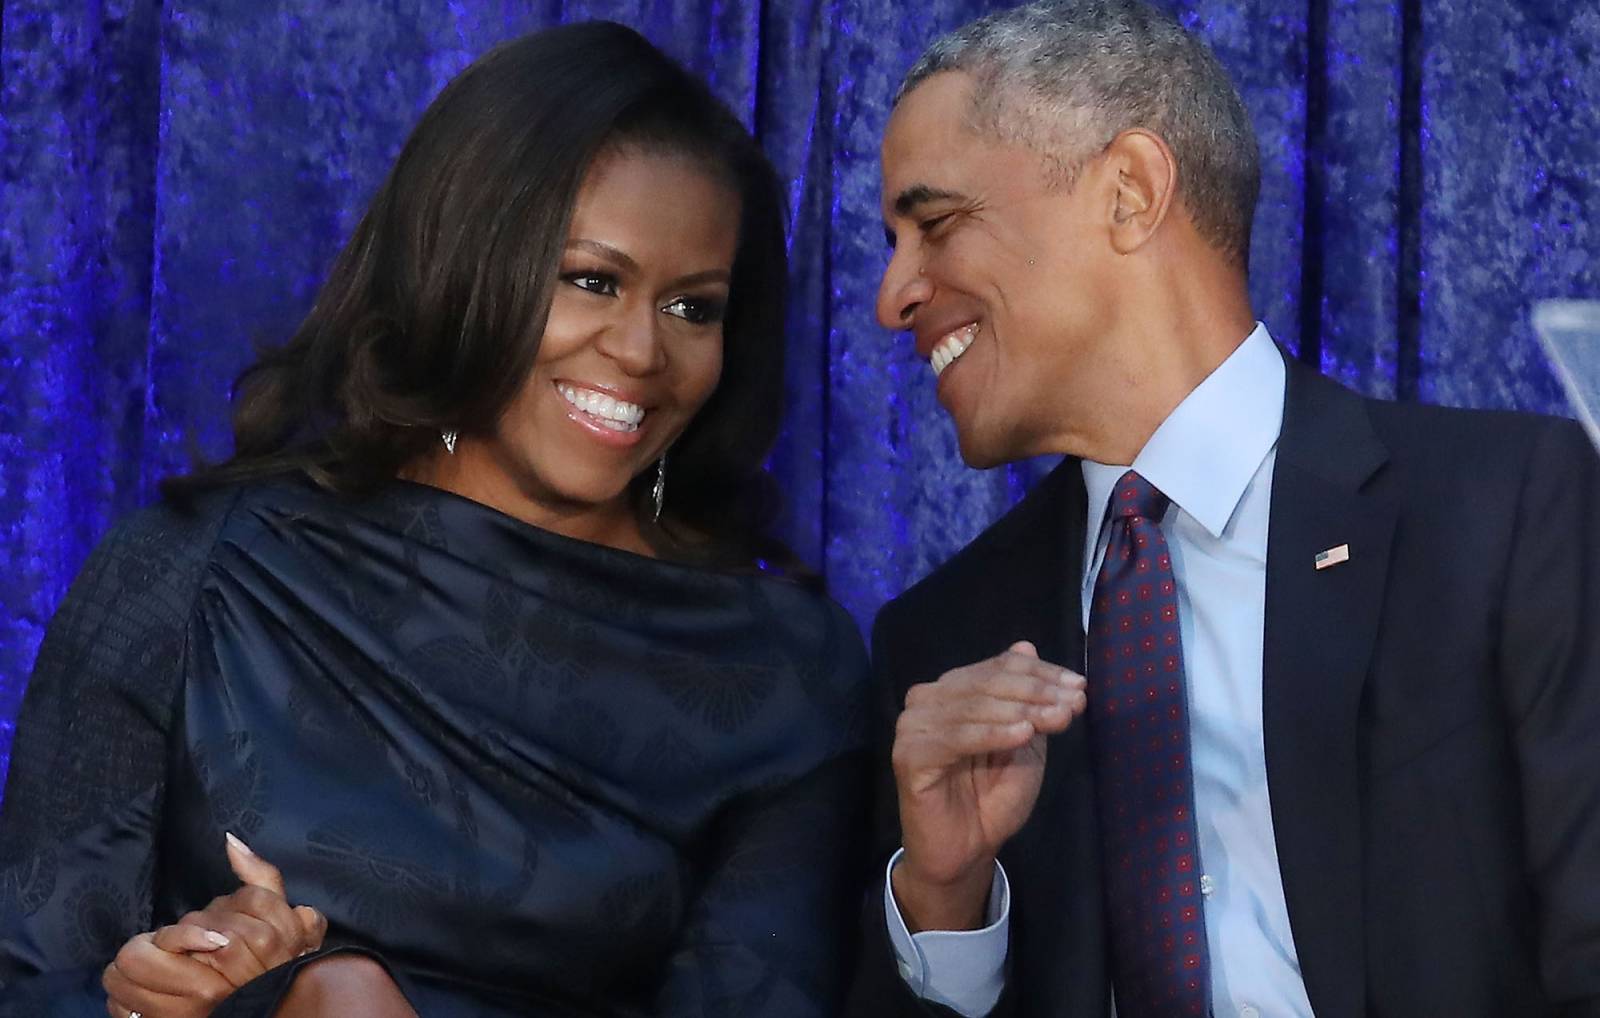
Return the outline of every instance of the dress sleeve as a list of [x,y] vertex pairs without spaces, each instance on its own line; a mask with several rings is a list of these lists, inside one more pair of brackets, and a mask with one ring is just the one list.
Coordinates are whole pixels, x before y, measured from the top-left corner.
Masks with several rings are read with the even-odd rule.
[[692,907],[655,1010],[664,1018],[835,1018],[843,994],[845,973],[854,948],[855,915],[866,880],[866,755],[862,750],[835,757],[790,784],[752,796],[725,819],[700,897]]
[[187,622],[216,521],[163,509],[144,510],[112,531],[91,556],[47,630],[21,708],[0,817],[0,1018],[46,1016],[102,1018],[106,1010],[99,974],[127,938],[151,926],[153,847],[163,800],[168,741],[180,685]]
[[1537,936],[1545,993],[1562,1015],[1600,1016],[1600,737],[1600,549],[1600,462],[1577,426],[1566,422],[1546,428],[1529,459],[1513,542],[1500,637],[1500,671],[1522,791],[1526,873],[1540,903]]

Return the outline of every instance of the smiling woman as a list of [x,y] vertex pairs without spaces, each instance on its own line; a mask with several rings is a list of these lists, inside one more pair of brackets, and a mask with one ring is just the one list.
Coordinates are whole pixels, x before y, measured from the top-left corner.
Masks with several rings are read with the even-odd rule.
[[94,554],[51,627],[24,702],[0,824],[0,1013],[166,1017],[210,1015],[833,1015],[863,880],[865,655],[853,623],[764,531],[774,505],[762,463],[779,420],[784,252],[780,191],[758,147],[705,87],[628,29],[592,23],[526,37],[488,54],[449,85],[424,115],[297,333],[247,371],[238,386],[234,457],[167,483],[167,503],[125,521]]
[[740,195],[692,157],[622,145],[596,159],[579,190],[542,339],[530,373],[496,423],[479,434],[464,434],[454,454],[437,445],[407,470],[408,476],[451,490],[547,529],[645,554],[652,553],[635,506],[624,497],[630,483],[653,463],[660,463],[717,387],[722,368],[724,319],[739,233]]
[[[177,499],[243,479],[301,469],[331,491],[362,495],[401,476],[438,485],[555,531],[673,558],[735,566],[759,559],[795,566],[792,556],[763,535],[777,504],[762,463],[778,429],[782,387],[785,255],[781,190],[769,163],[744,128],[705,88],[631,31],[614,25],[583,25],[529,36],[490,52],[450,84],[428,109],[335,265],[312,311],[288,345],[266,354],[240,381],[233,460],[167,483]],[[560,446],[566,430],[540,420],[554,362],[573,359],[607,360],[606,378],[570,378],[569,385],[628,403],[626,389],[676,390],[696,370],[705,377],[641,420],[633,454],[618,460],[584,453],[554,472],[538,449]],[[648,466],[671,446],[673,498],[656,514]],[[447,462],[446,432],[458,438],[459,463]]]

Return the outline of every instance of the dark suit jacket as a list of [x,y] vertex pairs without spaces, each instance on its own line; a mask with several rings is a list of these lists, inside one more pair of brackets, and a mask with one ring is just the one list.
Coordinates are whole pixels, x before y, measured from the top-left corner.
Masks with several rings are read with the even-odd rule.
[[[1600,465],[1580,430],[1570,421],[1366,400],[1291,361],[1270,507],[1264,654],[1265,749],[1281,877],[1304,982],[1317,1017],[1600,1015]],[[1078,460],[1068,459],[1008,514],[943,566],[883,609],[874,628],[874,652],[889,721],[908,687],[1030,638],[1047,660],[1082,668],[1079,589],[1086,499]],[[1050,741],[1041,797],[1029,821],[1001,854],[1014,894],[1007,988],[996,1014],[1102,1018],[1109,995],[1086,726],[1079,723]],[[881,887],[864,908],[865,944],[849,1013],[859,1016],[943,1013],[914,1000],[897,974],[883,923]],[[881,831],[886,855],[898,842],[892,788],[884,791]],[[1350,561],[1318,572],[1315,553],[1344,543]]]

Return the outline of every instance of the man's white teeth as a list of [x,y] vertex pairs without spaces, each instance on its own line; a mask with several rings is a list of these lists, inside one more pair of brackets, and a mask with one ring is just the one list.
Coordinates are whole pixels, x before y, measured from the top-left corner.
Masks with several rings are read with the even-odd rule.
[[630,432],[636,430],[645,416],[645,410],[637,404],[617,399],[596,391],[560,383],[557,387],[561,394],[572,406],[593,418],[602,425],[618,431]]
[[930,357],[930,364],[936,376],[940,376],[947,367],[965,353],[972,343],[979,330],[979,323],[972,323],[948,334],[935,345]]

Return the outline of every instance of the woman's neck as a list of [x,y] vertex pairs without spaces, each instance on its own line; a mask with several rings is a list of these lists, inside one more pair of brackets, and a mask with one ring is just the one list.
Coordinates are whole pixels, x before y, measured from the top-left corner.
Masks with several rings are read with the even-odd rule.
[[528,492],[498,471],[478,469],[477,458],[464,445],[454,454],[432,452],[407,465],[398,473],[401,479],[435,487],[494,509],[527,524],[566,537],[650,557],[659,556],[646,537],[625,492],[609,502],[595,504],[581,503]]

